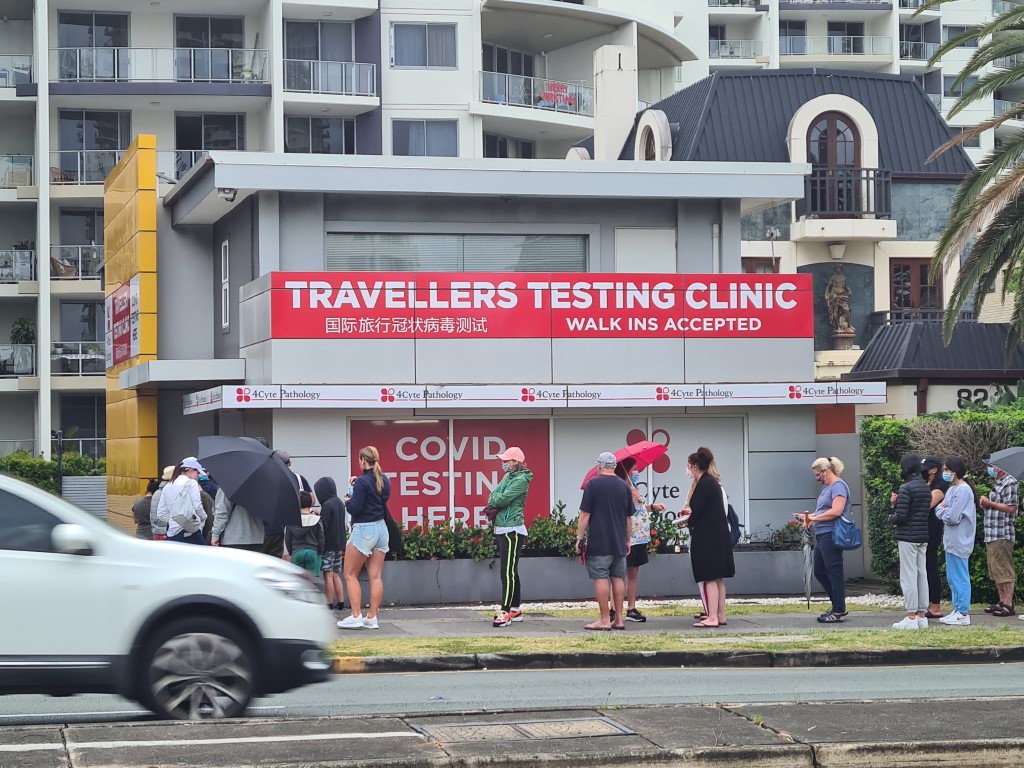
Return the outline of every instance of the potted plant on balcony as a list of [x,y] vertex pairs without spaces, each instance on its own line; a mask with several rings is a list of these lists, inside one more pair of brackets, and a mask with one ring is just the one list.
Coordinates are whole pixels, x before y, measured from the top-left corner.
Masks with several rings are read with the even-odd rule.
[[29,317],[20,317],[13,322],[10,333],[10,342],[14,346],[11,357],[11,372],[23,375],[30,375],[32,371],[32,350],[30,346],[36,343],[36,335],[34,323]]

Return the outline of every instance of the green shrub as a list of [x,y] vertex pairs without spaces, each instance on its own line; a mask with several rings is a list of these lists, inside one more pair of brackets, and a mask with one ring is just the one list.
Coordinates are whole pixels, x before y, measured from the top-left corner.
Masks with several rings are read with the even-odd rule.
[[[17,451],[0,458],[0,472],[16,477],[52,493],[57,491],[57,462],[34,456],[26,451]],[[66,453],[62,458],[62,476],[84,476],[105,475],[105,460],[96,461],[75,453]]]

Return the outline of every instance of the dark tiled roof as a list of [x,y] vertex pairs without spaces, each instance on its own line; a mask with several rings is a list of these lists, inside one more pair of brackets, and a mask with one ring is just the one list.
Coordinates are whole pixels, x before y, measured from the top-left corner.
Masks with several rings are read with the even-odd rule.
[[[846,95],[861,103],[871,113],[879,132],[879,166],[900,174],[964,175],[973,167],[965,151],[959,146],[928,163],[929,154],[954,135],[924,90],[911,77],[821,69],[717,72],[651,106],[664,111],[673,128],[673,161],[767,162],[790,162],[786,134],[791,118],[803,104],[816,97],[828,94]],[[620,154],[620,159],[633,159],[635,125]]]
[[875,335],[850,373],[843,376],[844,380],[897,379],[921,377],[955,379],[984,377],[1015,380],[1024,377],[1024,345],[1019,345],[1006,367],[1005,346],[1009,331],[1009,324],[962,321],[957,324],[948,347],[943,344],[941,322],[915,321],[896,323],[882,327]]

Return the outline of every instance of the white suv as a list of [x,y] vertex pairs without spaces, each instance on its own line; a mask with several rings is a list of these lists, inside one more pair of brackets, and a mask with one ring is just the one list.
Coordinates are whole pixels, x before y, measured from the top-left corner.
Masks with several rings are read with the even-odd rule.
[[57,497],[21,481],[0,474],[0,694],[113,692],[137,701],[161,716],[183,720],[242,716],[251,698],[325,680],[331,670],[322,650],[334,636],[334,622],[316,582],[302,570],[278,559],[251,552],[136,539]]

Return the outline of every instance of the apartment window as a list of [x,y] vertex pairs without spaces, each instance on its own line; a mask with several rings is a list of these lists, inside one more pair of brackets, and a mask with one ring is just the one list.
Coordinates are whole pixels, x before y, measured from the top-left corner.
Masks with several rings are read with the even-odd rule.
[[332,271],[468,272],[586,272],[588,241],[586,235],[493,235],[366,233],[330,233],[326,235],[325,268]]
[[774,258],[766,257],[744,257],[741,259],[742,265],[742,272],[749,274],[773,274],[777,272],[776,261]]
[[93,110],[63,110],[59,111],[58,143],[59,168],[51,168],[51,180],[80,183],[102,183],[131,141],[131,113]]
[[286,117],[285,151],[291,153],[336,154],[356,154],[355,132],[355,121],[350,119],[306,117]]
[[244,44],[244,19],[239,17],[183,16],[175,16],[175,74],[177,79],[183,81],[208,81],[241,79],[241,71],[252,64],[241,50]]
[[128,51],[124,50],[129,46],[129,18],[128,14],[77,12],[58,12],[59,80],[112,80],[130,77],[130,60]]
[[508,158],[531,159],[536,156],[534,142],[494,134],[484,133],[484,158]]
[[96,443],[106,438],[105,423],[106,412],[105,396],[89,395],[60,395],[60,425],[65,442],[65,451],[75,451],[87,456],[102,457],[105,453],[97,448]]
[[213,150],[241,151],[245,149],[245,114],[200,114],[178,113],[175,117],[175,172],[178,178],[188,171],[205,152]]
[[58,218],[59,244],[51,248],[51,275],[87,276],[102,276],[103,262],[103,209],[65,209],[60,209]]
[[399,67],[436,69],[453,69],[457,67],[456,41],[456,24],[432,23],[393,23],[391,27],[391,67]]
[[709,25],[709,41],[719,41],[726,40],[727,38],[725,25]]
[[[943,42],[949,42],[950,40],[968,32],[977,32],[975,27],[959,25],[943,25]],[[973,48],[977,48],[979,44],[977,38],[962,43],[957,47]]]
[[780,50],[780,55],[802,55],[807,53],[806,30],[806,21],[784,20],[779,22]]
[[978,77],[969,77],[964,83],[959,86],[954,86],[958,76],[952,75],[943,76],[943,95],[947,97],[959,97],[962,93],[975,85],[978,81]]
[[221,245],[221,288],[220,292],[221,308],[221,323],[222,329],[227,330],[230,328],[230,278],[229,255],[229,240],[224,240]]
[[[354,24],[347,22],[325,22],[285,21],[285,89],[297,91],[338,91],[344,79],[344,69],[337,62],[353,62],[354,40]],[[333,66],[320,65],[324,62],[333,62]],[[336,87],[331,87],[331,80],[337,80]]]
[[482,71],[531,77],[535,76],[535,59],[534,54],[516,50],[496,45],[485,43],[482,47]]
[[[962,142],[961,146],[968,148],[981,148],[981,143],[980,134],[973,137]],[[964,127],[951,126],[951,129],[955,132],[962,134],[968,129]]]
[[392,120],[392,154],[398,156],[429,156],[452,157],[458,156],[458,139],[457,120]]

